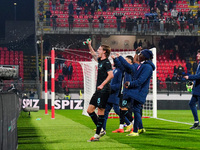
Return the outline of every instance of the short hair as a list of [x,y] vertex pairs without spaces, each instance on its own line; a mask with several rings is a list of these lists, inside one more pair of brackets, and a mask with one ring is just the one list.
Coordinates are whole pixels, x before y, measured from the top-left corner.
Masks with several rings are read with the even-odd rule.
[[200,49],[199,50],[198,48],[197,53],[200,53]]
[[133,57],[129,55],[125,57],[127,58],[132,61],[130,62],[133,63]]
[[105,54],[106,56],[108,58],[111,52],[111,47],[107,45],[102,45],[100,46],[104,49],[102,50],[107,52]]

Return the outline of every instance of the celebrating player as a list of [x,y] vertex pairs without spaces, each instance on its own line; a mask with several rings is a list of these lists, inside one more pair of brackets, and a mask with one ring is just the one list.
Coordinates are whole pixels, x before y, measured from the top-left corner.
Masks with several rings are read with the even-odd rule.
[[141,108],[144,103],[145,103],[147,94],[148,94],[149,89],[150,79],[151,79],[153,70],[155,70],[155,67],[151,60],[153,59],[153,55],[151,51],[147,49],[145,49],[138,53],[138,60],[140,64],[137,68],[132,66],[122,57],[117,54],[119,60],[126,69],[132,70],[133,73],[132,78],[133,76],[133,81],[127,81],[124,86],[125,86],[125,88],[129,89],[126,96],[129,99],[131,99],[133,107],[134,117],[134,127],[133,131],[129,134],[126,136],[139,136],[138,129],[139,126],[139,130],[140,134],[144,130],[142,125],[141,114]]
[[[98,72],[97,79],[96,90],[91,99],[88,107],[87,112],[95,124],[96,126],[96,134],[87,142],[95,141],[99,141],[100,136],[100,132],[104,122],[104,114],[107,101],[110,94],[110,80],[114,77],[110,61],[108,60],[109,54],[110,56],[111,49],[110,47],[106,45],[102,45],[98,48],[97,53],[98,51],[98,56],[92,47],[91,44],[91,40],[87,40],[88,45],[90,52],[93,57],[98,63]],[[97,115],[95,112],[95,108],[98,107],[98,113],[99,117],[97,117]]]
[[[133,125],[132,110],[130,114],[128,110],[130,110],[130,105],[131,101],[130,100],[126,98],[126,95],[128,91],[128,89],[124,88],[123,89],[123,98],[121,98],[120,103],[120,122],[119,129],[115,129],[117,130],[113,131],[113,133],[124,133],[124,124],[125,120],[123,119],[128,118],[128,119],[130,122],[128,122],[128,124],[126,120],[127,128],[125,131],[126,132],[130,132],[133,127]],[[123,81],[125,83],[127,81],[132,81],[132,73],[130,69],[128,70],[125,69],[123,65],[122,65],[118,59],[119,58],[116,58],[112,55],[111,57],[113,58],[116,65],[117,66],[118,66],[123,73],[124,75],[125,73]],[[136,69],[138,65],[137,63],[133,63],[133,57],[131,56],[126,56],[126,58],[125,58],[128,63],[132,66],[132,65],[135,66]]]
[[[194,119],[194,124],[191,128],[190,126],[190,129],[200,129],[198,116],[197,111],[196,103],[198,102],[200,107],[200,68],[199,63],[196,71],[196,74],[194,75],[184,76],[184,78],[189,80],[193,80],[194,82],[192,90],[192,97],[189,103],[190,108],[192,112]],[[200,60],[200,48],[197,52],[197,59]]]

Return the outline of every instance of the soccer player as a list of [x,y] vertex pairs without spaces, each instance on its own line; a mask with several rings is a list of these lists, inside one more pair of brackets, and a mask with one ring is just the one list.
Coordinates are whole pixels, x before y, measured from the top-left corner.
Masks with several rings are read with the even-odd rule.
[[[132,81],[127,81],[124,85],[128,90],[126,97],[132,101],[132,106],[134,114],[134,127],[132,132],[126,136],[139,136],[139,133],[145,132],[144,131],[141,118],[141,108],[144,103],[145,103],[147,94],[148,94],[149,88],[150,80],[152,76],[152,73],[155,69],[155,65],[152,63],[153,55],[151,51],[147,49],[145,49],[138,53],[138,59],[139,63],[140,63],[138,67],[132,66],[122,57],[118,54],[117,55],[119,60],[125,68],[131,70],[133,79]],[[138,130],[139,127],[139,132]]]
[[[104,114],[107,101],[110,94],[110,80],[114,77],[110,61],[108,60],[109,54],[110,56],[111,49],[110,47],[106,45],[102,45],[98,48],[97,53],[94,50],[91,45],[91,40],[87,40],[89,50],[94,59],[98,62],[98,72],[97,79],[96,90],[91,99],[88,107],[87,112],[95,124],[96,126],[96,134],[87,142],[95,141],[99,141],[100,136],[100,132],[104,122]],[[95,112],[96,107],[98,107],[98,113],[99,117],[97,117],[97,115]],[[98,52],[98,56],[97,54]]]
[[[184,76],[185,79],[192,80],[194,81],[192,91],[192,96],[190,101],[189,104],[191,110],[194,118],[194,124],[191,128],[190,126],[190,129],[200,129],[198,116],[197,111],[196,103],[198,102],[200,107],[200,65],[199,63],[196,71],[196,74],[194,75]],[[200,58],[200,48],[197,52],[197,59],[199,62]]]
[[[119,96],[120,91],[122,84],[121,85],[122,81],[122,71],[117,67],[115,66],[117,65],[113,65],[113,72],[114,78],[112,79],[110,84],[111,88],[111,92],[106,105],[105,112],[105,120],[103,125],[103,129],[100,133],[100,136],[102,136],[106,134],[106,125],[108,117],[108,115],[111,109],[113,108],[116,114],[120,116],[119,99],[120,99]],[[129,120],[126,117],[125,120],[126,124],[130,124]]]
[[[120,122],[119,129],[117,129],[114,131],[111,132],[116,133],[124,133],[124,124],[125,120],[123,119],[128,118],[128,119],[130,122],[128,122],[128,124],[126,120],[127,128],[125,131],[126,132],[130,132],[133,127],[133,122],[132,113],[129,113],[130,107],[129,107],[131,102],[130,100],[126,98],[126,95],[128,91],[128,89],[124,88],[123,89],[123,97],[120,101]],[[123,81],[125,83],[127,81],[132,81],[132,72],[130,70],[126,70],[119,60],[112,55],[111,57],[113,58],[116,65],[117,66],[118,66],[123,73],[124,75],[125,73]],[[132,65],[136,67],[139,65],[137,63],[133,63],[133,57],[131,56],[126,56],[125,59],[132,67]]]

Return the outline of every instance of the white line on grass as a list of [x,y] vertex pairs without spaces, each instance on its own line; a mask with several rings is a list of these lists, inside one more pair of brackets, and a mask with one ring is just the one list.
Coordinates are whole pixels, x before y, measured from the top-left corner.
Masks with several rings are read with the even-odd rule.
[[159,120],[166,121],[176,123],[185,124],[190,125],[194,125],[190,123],[189,123],[176,121],[164,119],[162,118],[155,118]]

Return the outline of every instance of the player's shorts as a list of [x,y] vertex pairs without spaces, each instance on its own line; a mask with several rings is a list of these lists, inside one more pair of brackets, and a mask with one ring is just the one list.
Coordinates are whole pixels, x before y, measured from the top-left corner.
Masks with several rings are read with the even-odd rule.
[[102,108],[106,108],[107,101],[109,97],[110,93],[103,93],[100,91],[96,91],[93,95],[91,99],[89,104],[96,106],[94,107]]
[[131,106],[131,99],[123,99],[123,95],[121,96],[120,97],[120,104],[119,104],[121,108],[130,108]]

